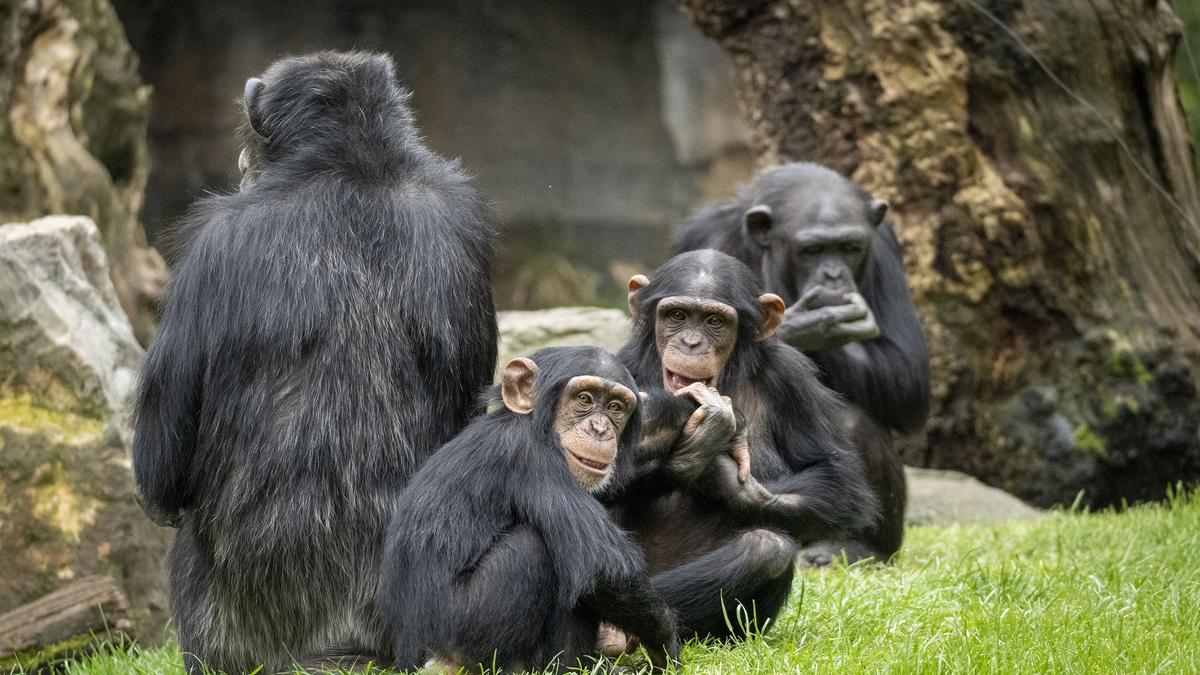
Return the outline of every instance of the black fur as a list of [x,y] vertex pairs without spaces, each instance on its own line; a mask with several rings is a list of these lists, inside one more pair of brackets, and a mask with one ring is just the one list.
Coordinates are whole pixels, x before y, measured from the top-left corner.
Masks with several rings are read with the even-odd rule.
[[[426,463],[403,494],[389,533],[380,589],[380,602],[394,626],[396,667],[416,668],[432,656],[467,667],[481,665],[505,670],[540,669],[557,660],[558,666],[574,666],[594,651],[599,620],[611,622],[642,637],[648,645],[675,642],[673,615],[646,582],[642,553],[630,537],[613,523],[601,504],[578,483],[569,470],[553,428],[557,404],[567,382],[577,375],[594,375],[621,383],[637,392],[635,381],[613,355],[594,347],[543,349],[530,357],[540,367],[534,381],[535,408],[530,415],[515,414],[500,404],[494,412],[477,419]],[[620,475],[628,475],[640,429],[640,409],[635,409],[620,437],[616,467]]]
[[734,510],[695,487],[682,487],[661,472],[647,471],[623,493],[615,509],[620,522],[634,532],[646,551],[655,587],[679,613],[683,635],[728,635],[725,611],[736,627],[735,607],[739,603],[755,612],[760,629],[778,613],[789,591],[797,545],[867,526],[876,516],[876,502],[866,486],[858,459],[844,447],[836,423],[842,407],[834,394],[818,382],[815,366],[803,355],[773,338],[759,341],[762,315],[758,299],[762,292],[752,272],[734,258],[710,249],[676,255],[651,275],[650,284],[637,292],[632,336],[619,355],[644,390],[661,389],[661,361],[655,344],[655,318],[658,301],[676,295],[715,299],[738,310],[738,334],[734,350],[718,380],[717,389],[731,398],[744,418],[754,479],[776,495],[802,495],[806,500],[803,508],[779,509],[769,507]]
[[[866,557],[889,559],[902,544],[906,491],[903,469],[887,430],[910,432],[920,429],[928,416],[930,401],[929,360],[925,339],[904,274],[900,248],[890,225],[885,221],[876,227],[866,262],[853,280],[877,320],[879,337],[806,354],[817,364],[822,381],[867,414],[848,410],[845,421],[853,445],[867,467],[869,482],[883,506],[884,518],[869,530],[851,535],[861,545],[845,544],[849,558]],[[745,262],[772,291],[781,295],[789,306],[805,291],[789,281],[796,278],[788,269],[771,269],[763,249],[748,236],[743,220],[746,210],[761,203],[770,206],[782,227],[804,228],[801,213],[819,203],[840,210],[847,222],[869,222],[870,196],[850,180],[822,166],[796,162],[763,170],[746,184],[735,199],[698,210],[683,223],[674,245],[675,253],[713,247]]]
[[151,518],[180,527],[169,560],[172,613],[189,670],[203,665],[235,672],[266,664],[265,673],[338,655],[386,658],[390,644],[374,600],[383,535],[407,479],[431,452],[463,429],[494,369],[497,331],[489,279],[494,237],[475,191],[456,163],[438,157],[422,145],[389,57],[362,53],[323,53],[278,61],[261,77],[266,84],[256,105],[270,137],[258,139],[253,175],[240,192],[200,200],[185,219],[165,313],[145,362],[137,398],[134,468],[141,500]]

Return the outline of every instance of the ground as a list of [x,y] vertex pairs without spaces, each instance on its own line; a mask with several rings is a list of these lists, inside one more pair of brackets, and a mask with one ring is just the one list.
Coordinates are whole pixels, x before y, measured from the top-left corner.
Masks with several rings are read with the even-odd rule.
[[[850,567],[799,575],[790,602],[775,628],[767,634],[734,647],[689,643],[683,653],[686,673],[877,672],[1200,672],[1200,494],[1172,497],[1167,504],[1134,507],[1121,513],[1052,512],[1041,518],[992,524],[911,527],[903,557],[890,568]],[[97,655],[70,664],[69,673],[180,673],[182,664],[176,647],[119,650],[101,643]]]

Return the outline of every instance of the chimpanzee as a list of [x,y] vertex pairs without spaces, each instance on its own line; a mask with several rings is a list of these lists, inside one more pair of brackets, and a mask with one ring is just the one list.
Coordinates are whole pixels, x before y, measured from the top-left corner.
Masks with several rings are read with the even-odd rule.
[[168,561],[173,619],[189,671],[209,667],[239,673],[265,663],[264,672],[355,657],[388,659],[389,641],[375,598],[384,533],[408,479],[426,457],[465,426],[494,370],[497,331],[489,279],[494,236],[475,191],[458,166],[424,148],[389,56],[329,52],[280,60],[247,84],[243,103],[248,121],[241,191],[200,200],[181,227],[192,239],[174,268],[165,313],[144,364],[137,399],[134,468],[142,506],[157,523],[179,527]]
[[873,198],[848,179],[824,167],[806,163],[790,163],[760,171],[730,202],[702,208],[684,223],[674,246],[675,252],[713,247],[734,256],[755,270],[767,289],[779,294],[787,305],[778,334],[783,341],[810,355],[820,369],[822,381],[855,404],[846,409],[845,426],[866,468],[869,482],[881,502],[884,517],[877,525],[851,535],[849,542],[823,542],[803,552],[811,564],[826,564],[833,558],[888,560],[902,545],[906,490],[904,474],[888,430],[911,432],[923,426],[929,410],[929,362],[926,344],[904,275],[899,246],[890,225],[883,221],[888,202]]
[[515,358],[502,369],[499,408],[472,423],[425,464],[402,495],[386,541],[379,599],[393,627],[396,667],[414,669],[431,659],[448,672],[483,667],[509,671],[577,666],[593,652],[600,619],[640,636],[655,667],[677,660],[679,648],[673,612],[650,586],[642,553],[632,539],[614,523],[595,496],[610,490],[627,474],[640,431],[640,413],[635,380],[613,355],[596,347],[545,348],[526,358]]
[[675,255],[649,277],[638,275],[629,280],[633,335],[618,355],[644,390],[656,387],[675,394],[690,386],[716,389],[731,398],[741,416],[753,474],[741,482],[736,461],[724,452],[740,433],[717,406],[709,408],[726,421],[711,431],[707,452],[691,452],[690,461],[657,460],[655,469],[641,472],[621,494],[613,510],[619,522],[633,532],[646,551],[653,586],[679,614],[682,635],[730,637],[749,626],[737,620],[736,606],[742,604],[758,629],[777,615],[788,595],[799,545],[866,527],[877,515],[875,500],[865,482],[858,458],[844,447],[836,424],[841,405],[834,394],[818,381],[815,367],[806,356],[773,337],[785,313],[782,299],[763,290],[752,272],[738,260],[712,249]]

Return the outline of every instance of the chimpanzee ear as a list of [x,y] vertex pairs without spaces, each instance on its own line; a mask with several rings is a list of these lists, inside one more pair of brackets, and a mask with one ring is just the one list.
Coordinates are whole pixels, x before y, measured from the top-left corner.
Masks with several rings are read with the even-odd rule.
[[785,310],[785,304],[781,297],[772,293],[765,293],[758,298],[762,313],[762,323],[759,336],[759,341],[765,341],[773,336],[782,322]]
[[869,209],[869,216],[872,224],[877,225],[881,223],[889,207],[887,200],[880,198],[874,198],[870,200]]
[[260,136],[267,137],[265,132],[259,98],[265,85],[260,79],[251,77],[246,82],[243,97],[243,104],[252,129]]
[[532,412],[534,405],[532,393],[534,376],[538,370],[536,363],[527,358],[519,357],[511,360],[506,364],[501,373],[501,389],[502,399],[506,407],[511,411],[518,414],[528,414]]
[[772,208],[765,204],[759,204],[748,209],[744,215],[744,225],[749,238],[756,243],[762,246],[767,245],[767,235],[774,221]]
[[636,314],[635,308],[636,304],[635,298],[638,291],[650,283],[649,279],[644,275],[639,274],[631,277],[628,283],[628,305],[631,316]]

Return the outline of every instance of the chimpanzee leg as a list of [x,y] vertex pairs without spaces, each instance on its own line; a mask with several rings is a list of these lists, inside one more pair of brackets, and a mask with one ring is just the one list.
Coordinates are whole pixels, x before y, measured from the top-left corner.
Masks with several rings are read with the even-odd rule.
[[168,574],[170,578],[170,606],[173,623],[178,636],[186,672],[198,675],[208,668],[213,670],[240,666],[246,668],[257,664],[249,663],[231,664],[227,654],[221,654],[225,641],[221,639],[215,610],[212,561],[195,539],[192,525],[185,521],[178,530],[167,560]]
[[844,540],[818,542],[804,548],[800,554],[800,565],[810,567],[822,567],[844,559],[848,564],[870,558],[878,562],[888,562],[902,545],[907,492],[903,466],[893,446],[890,433],[856,406],[847,406],[843,425],[849,442],[862,461],[868,483],[879,501],[881,509],[879,520],[872,526],[851,534]]
[[497,540],[469,576],[464,576],[452,600],[456,619],[444,653],[435,656],[453,666],[495,668],[511,671],[530,669],[541,670],[565,645],[545,643],[548,633],[560,631],[557,620],[570,615],[570,608],[560,607],[553,565],[540,533],[530,526],[522,525],[510,530]]
[[655,575],[651,580],[652,585],[678,614],[681,639],[693,636],[726,638],[744,636],[745,630],[737,610],[739,603],[745,607],[745,621],[761,630],[776,616],[787,598],[793,574],[793,562],[798,548],[792,538],[769,529],[755,529],[739,533],[720,547],[682,565]]

